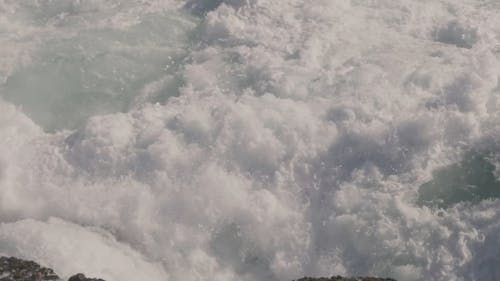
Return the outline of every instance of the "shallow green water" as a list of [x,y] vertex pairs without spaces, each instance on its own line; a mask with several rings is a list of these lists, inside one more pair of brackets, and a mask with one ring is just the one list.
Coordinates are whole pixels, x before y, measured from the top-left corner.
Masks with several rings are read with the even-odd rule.
[[443,168],[434,172],[433,179],[420,187],[418,201],[421,205],[445,208],[457,203],[463,202],[476,203],[488,199],[500,198],[500,182],[495,178],[494,173],[495,167],[488,158],[488,153],[481,153],[472,151],[465,154],[462,161]]

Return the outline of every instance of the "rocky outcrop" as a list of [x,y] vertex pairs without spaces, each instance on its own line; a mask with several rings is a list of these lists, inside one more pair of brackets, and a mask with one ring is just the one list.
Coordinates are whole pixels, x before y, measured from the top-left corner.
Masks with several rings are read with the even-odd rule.
[[[61,281],[59,277],[52,269],[43,267],[32,261],[27,261],[12,257],[0,257],[0,281],[44,281],[48,280]],[[295,281],[397,281],[389,278],[359,277],[355,278],[349,278],[338,276],[328,278],[316,278],[304,277]],[[68,281],[106,281],[102,279],[92,278],[87,278],[84,274],[78,273],[69,278]]]
[[48,268],[42,267],[36,263],[32,261],[27,261],[19,259],[12,257],[0,257],[0,281],[31,281],[54,280],[60,280],[60,278],[55,274],[53,270]]
[[79,273],[69,278],[68,281],[105,281],[102,279],[92,278],[88,278],[83,274]]
[[[44,281],[51,280],[58,281],[62,280],[52,269],[43,267],[36,263],[32,261],[28,261],[12,257],[0,257],[0,281]],[[78,273],[69,278],[68,281],[106,281],[102,279],[87,278],[84,274]]]
[[389,278],[385,278],[365,277],[359,277],[349,278],[338,276],[333,276],[335,277],[327,278],[323,278],[325,277],[319,278],[315,278],[307,277],[296,280],[298,281],[396,281],[396,280]]

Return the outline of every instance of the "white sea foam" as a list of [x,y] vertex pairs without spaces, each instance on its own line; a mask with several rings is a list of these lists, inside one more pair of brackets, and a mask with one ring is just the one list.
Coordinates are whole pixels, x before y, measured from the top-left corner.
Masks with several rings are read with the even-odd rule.
[[[495,1],[464,0],[304,1],[300,0],[128,1],[82,0],[62,1],[0,1],[0,153],[0,251],[4,253],[37,260],[65,276],[78,271],[112,280],[289,280],[306,275],[368,275],[391,276],[401,280],[500,280],[497,264],[500,247],[499,200],[476,174],[498,179],[500,167],[499,6]],[[481,172],[462,158],[475,154],[487,170]],[[470,187],[458,200],[449,194]],[[442,182],[457,184],[457,189],[441,186]],[[474,171],[472,176],[461,177],[462,171]]]

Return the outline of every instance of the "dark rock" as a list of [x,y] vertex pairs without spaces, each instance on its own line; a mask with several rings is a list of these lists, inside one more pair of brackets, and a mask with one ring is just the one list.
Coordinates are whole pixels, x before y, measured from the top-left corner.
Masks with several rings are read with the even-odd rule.
[[320,278],[316,278],[306,277],[296,280],[299,281],[396,281],[396,280],[389,278],[385,278],[365,277],[353,277],[349,278],[338,276],[333,276],[335,277],[327,278],[324,277]]
[[56,275],[52,269],[42,267],[36,263],[32,261],[27,261],[19,259],[12,257],[0,257],[0,281],[34,281],[57,280],[61,279]]
[[[0,281],[36,281],[57,280],[61,280],[54,272],[52,269],[43,267],[32,261],[27,261],[11,257],[0,257]],[[350,278],[335,276],[330,278],[318,278],[304,277],[295,281],[396,281],[396,280],[388,278],[360,277]],[[81,273],[77,273],[68,279],[68,281],[106,281],[98,278],[89,278]]]
[[91,278],[87,278],[84,274],[80,273],[77,274],[69,278],[68,281],[104,281],[103,279]]
[[[19,259],[12,257],[0,257],[0,281],[39,281],[58,280],[62,280],[54,273],[53,269],[42,267],[38,264],[32,261],[28,261]],[[92,278],[87,278],[84,274],[78,273],[67,280],[70,281],[106,281],[102,279]]]

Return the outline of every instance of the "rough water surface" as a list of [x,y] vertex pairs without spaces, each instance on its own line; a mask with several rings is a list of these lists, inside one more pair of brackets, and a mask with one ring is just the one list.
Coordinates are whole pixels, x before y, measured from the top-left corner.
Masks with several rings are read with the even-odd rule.
[[84,272],[110,281],[145,280],[154,281],[177,280],[259,281],[290,280],[306,276],[389,276],[401,281],[424,280],[500,280],[498,265],[500,249],[500,99],[500,5],[494,0],[384,0],[378,1],[332,0],[163,0],[0,0],[0,254],[40,261],[66,278],[75,272]]

